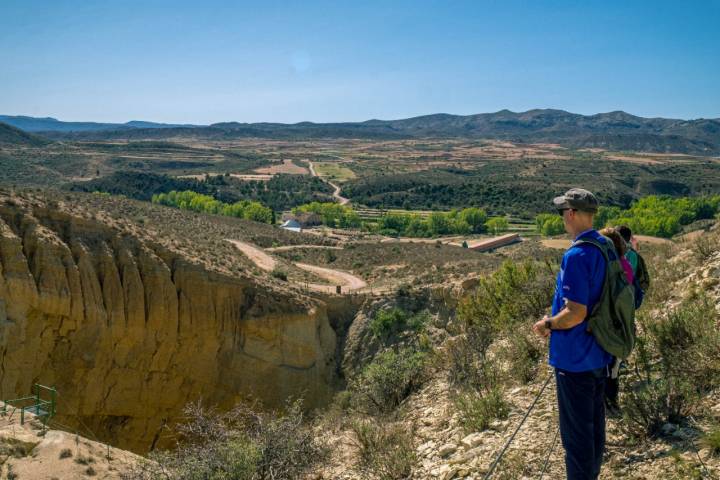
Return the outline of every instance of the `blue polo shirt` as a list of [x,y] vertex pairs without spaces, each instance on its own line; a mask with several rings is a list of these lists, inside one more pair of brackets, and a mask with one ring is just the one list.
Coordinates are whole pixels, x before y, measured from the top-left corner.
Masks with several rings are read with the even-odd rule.
[[[607,240],[595,230],[587,230],[579,235],[569,249],[565,252],[557,278],[551,313],[556,316],[564,307],[566,299],[586,306],[589,314],[600,298],[606,273],[606,262],[601,252],[596,246],[588,244],[576,244],[577,240],[589,237],[595,238],[604,244]],[[550,338],[549,355],[549,364],[559,369],[574,372],[583,372],[607,366],[612,360],[612,356],[600,347],[592,334],[587,331],[587,318],[571,329],[561,330],[552,330]]]

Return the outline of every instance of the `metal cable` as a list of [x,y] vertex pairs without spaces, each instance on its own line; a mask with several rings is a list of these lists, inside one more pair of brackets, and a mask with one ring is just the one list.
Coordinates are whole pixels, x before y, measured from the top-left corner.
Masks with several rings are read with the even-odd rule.
[[[717,479],[715,475],[710,472],[706,465],[701,458],[697,449],[695,446],[693,441],[689,441],[690,445],[699,461],[708,478]],[[694,418],[691,416],[688,417],[691,422],[697,426],[697,423]]]
[[491,465],[488,471],[484,477],[484,480],[489,479],[500,461],[522,426],[542,395],[553,376],[551,373],[544,383],[541,389],[526,412],[520,423],[505,445]]
[[540,480],[542,480],[546,471],[547,467],[548,467],[550,458],[555,448],[559,434],[559,425],[556,430],[554,438],[545,460],[539,479]]

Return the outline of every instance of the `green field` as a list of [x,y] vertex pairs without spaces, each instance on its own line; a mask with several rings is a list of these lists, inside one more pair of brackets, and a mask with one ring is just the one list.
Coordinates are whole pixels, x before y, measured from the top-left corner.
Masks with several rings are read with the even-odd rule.
[[318,175],[332,181],[344,182],[356,178],[356,174],[348,168],[337,163],[331,163],[314,163],[314,168]]

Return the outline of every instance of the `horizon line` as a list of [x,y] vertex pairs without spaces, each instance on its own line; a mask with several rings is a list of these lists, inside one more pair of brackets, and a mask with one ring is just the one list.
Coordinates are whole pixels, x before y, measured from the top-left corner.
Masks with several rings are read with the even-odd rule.
[[321,121],[303,120],[296,122],[268,121],[258,121],[223,120],[205,124],[195,123],[184,121],[166,121],[144,120],[136,118],[125,121],[69,120],[65,120],[52,116],[37,116],[25,114],[0,114],[0,117],[27,118],[37,120],[49,120],[64,123],[86,123],[103,124],[126,125],[133,122],[140,122],[170,125],[176,125],[182,127],[208,127],[213,125],[225,123],[251,124],[272,124],[295,125],[306,123],[315,124],[345,124],[362,123],[374,121],[387,122],[399,121],[433,116],[444,115],[455,117],[468,117],[480,115],[488,115],[506,112],[514,114],[523,114],[536,111],[554,111],[587,117],[616,113],[620,113],[644,119],[657,119],[687,121],[710,120],[720,121],[720,115],[716,117],[703,117],[685,118],[656,116],[646,117],[628,112],[624,110],[612,110],[587,114],[573,112],[559,108],[533,108],[522,111],[515,111],[505,108],[496,111],[462,114],[439,112],[393,118],[389,119],[371,118],[360,120]]

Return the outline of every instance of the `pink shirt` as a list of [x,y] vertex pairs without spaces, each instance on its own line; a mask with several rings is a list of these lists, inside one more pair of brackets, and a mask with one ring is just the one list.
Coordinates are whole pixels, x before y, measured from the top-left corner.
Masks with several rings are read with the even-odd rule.
[[629,284],[633,284],[634,278],[633,270],[631,265],[629,261],[624,257],[620,257],[620,262],[625,272]]

